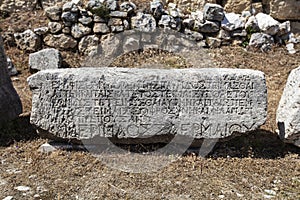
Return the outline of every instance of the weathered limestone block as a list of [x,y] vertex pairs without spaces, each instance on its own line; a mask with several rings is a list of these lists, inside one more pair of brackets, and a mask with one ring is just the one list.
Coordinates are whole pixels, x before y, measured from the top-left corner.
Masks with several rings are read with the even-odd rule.
[[299,20],[300,18],[300,1],[296,0],[270,0],[270,15],[275,18],[281,20]]
[[284,141],[288,143],[292,143],[300,148],[300,89],[299,91],[300,84],[300,67],[297,68],[292,70],[289,76],[283,93],[279,104],[277,112],[276,121],[278,125],[279,131],[279,135]]
[[33,53],[29,55],[29,63],[30,69],[36,70],[55,69],[61,68],[62,62],[62,58],[61,53],[57,50],[53,48],[47,48],[49,49],[44,49],[40,51]]
[[72,139],[88,139],[98,136],[122,138],[143,138],[151,136],[161,136],[169,134],[190,136],[196,138],[224,138],[239,133],[243,133],[254,130],[264,123],[266,119],[267,103],[267,92],[264,74],[260,71],[236,69],[215,69],[211,68],[201,69],[151,69],[117,68],[80,68],[76,69],[61,69],[41,71],[27,79],[33,93],[31,121],[40,131],[59,138]]
[[0,35],[0,124],[1,124],[9,120],[11,120],[15,118],[20,114],[22,113],[22,107],[20,99],[13,86],[11,82],[10,77],[8,74],[7,63],[7,59],[4,51],[2,38]]

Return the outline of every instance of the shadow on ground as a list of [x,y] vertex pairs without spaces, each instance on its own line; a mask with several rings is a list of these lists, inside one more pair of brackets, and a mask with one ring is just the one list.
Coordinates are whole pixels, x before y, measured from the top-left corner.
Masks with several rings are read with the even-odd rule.
[[9,122],[4,125],[3,124],[0,128],[0,147],[5,147],[10,145],[14,143],[14,142],[25,141],[29,141],[38,138],[38,136],[35,129],[34,128],[30,123],[30,116],[28,113],[27,115],[23,115],[16,119],[16,120]]
[[225,142],[218,142],[215,146],[214,150],[208,155],[211,157],[236,157],[240,158],[247,157],[255,158],[274,159],[283,157],[288,154],[293,153],[300,155],[300,148],[297,147],[291,144],[286,144],[279,138],[277,134],[266,130],[259,129],[259,130],[251,132],[248,134],[237,137]]
[[[300,149],[290,144],[287,144],[280,140],[277,134],[269,131],[260,129],[231,139],[227,141],[219,141],[208,155],[208,157],[216,158],[219,157],[228,157],[243,158],[247,157],[252,158],[275,159],[284,157],[288,154],[298,154],[300,157]],[[5,147],[20,141],[29,142],[32,140],[39,138],[34,127],[30,123],[30,115],[24,115],[5,125],[0,127],[0,147]],[[127,144],[119,145],[118,146],[131,152],[141,153],[144,152],[152,152],[166,145],[161,143],[149,144],[140,144],[131,145]],[[188,149],[184,155],[197,154],[201,147],[193,147]],[[69,147],[65,150],[82,150],[82,148],[76,148],[76,145],[71,145],[71,149]],[[70,145],[65,143],[66,145]]]

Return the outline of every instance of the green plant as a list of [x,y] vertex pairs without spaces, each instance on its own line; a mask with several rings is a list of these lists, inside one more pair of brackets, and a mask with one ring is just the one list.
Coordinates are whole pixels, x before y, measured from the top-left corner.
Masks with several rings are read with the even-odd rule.
[[107,19],[111,18],[110,17],[109,13],[110,14],[109,8],[103,5],[100,5],[102,6],[92,9],[91,11],[93,14],[98,16],[102,18],[107,20]]

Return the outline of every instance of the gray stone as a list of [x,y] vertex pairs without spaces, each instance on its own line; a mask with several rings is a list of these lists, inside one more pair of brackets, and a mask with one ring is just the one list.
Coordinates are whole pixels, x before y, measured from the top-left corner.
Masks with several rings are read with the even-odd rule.
[[220,39],[212,37],[207,37],[206,40],[207,45],[211,48],[216,48],[220,47],[222,43]]
[[45,9],[45,13],[48,18],[53,21],[59,21],[61,18],[62,11],[61,7],[57,6],[52,6],[54,7],[49,7]]
[[128,15],[130,15],[134,13],[136,9],[137,8],[135,4],[131,2],[123,2],[122,4],[121,2],[120,9],[122,11],[124,11],[128,13]]
[[127,12],[119,11],[112,11],[111,13],[110,11],[110,15],[109,13],[110,17],[122,18],[126,18],[127,16]]
[[194,12],[191,12],[191,18],[194,19],[194,20],[199,22],[200,23],[204,23],[205,19],[204,21],[204,15],[202,11],[198,10]]
[[62,29],[62,25],[58,22],[50,22],[49,21],[48,26],[50,33],[54,33],[53,34],[60,32]]
[[40,36],[43,35],[47,34],[49,29],[47,28],[49,27],[38,27],[40,28],[35,28],[34,31],[34,33]]
[[106,6],[110,9],[108,10],[114,11],[118,9],[119,8],[118,1],[114,0],[106,0]]
[[67,2],[63,5],[62,9],[64,13],[65,12],[72,11],[72,10],[75,5],[74,3],[70,1],[71,2]]
[[221,27],[226,30],[229,31],[233,31],[239,29],[243,29],[245,27],[245,23],[244,21],[239,14],[231,13],[226,13],[224,18],[221,23]]
[[7,63],[8,69],[8,73],[10,76],[14,76],[18,74],[18,72],[10,58],[7,56]]
[[141,40],[139,35],[135,34],[134,35],[130,35],[125,37],[124,39],[123,46],[122,45],[124,53],[127,53],[132,51],[139,50],[140,48],[140,40]]
[[295,54],[297,52],[294,47],[295,45],[292,43],[288,43],[286,46],[287,50],[289,53],[290,54]]
[[272,36],[262,33],[254,33],[253,35],[252,33],[249,43],[249,48],[253,50],[255,50],[259,49],[264,52],[271,50],[273,43],[274,45],[274,40]]
[[269,15],[263,13],[259,13],[255,16],[258,24],[258,26],[260,29],[262,31],[267,34],[272,35],[276,35],[278,33],[279,29],[279,25],[280,23],[276,20],[274,19]]
[[223,20],[224,16],[224,11],[223,7],[217,4],[206,3],[203,9],[204,17],[205,20],[213,21],[217,21],[221,22]]
[[96,23],[100,22],[101,23],[105,23],[108,21],[105,19],[100,17],[100,16],[95,15],[93,16],[94,18],[94,22]]
[[27,79],[33,94],[32,110],[30,122],[38,128],[40,133],[51,133],[52,137],[70,139],[90,139],[97,136],[123,138],[143,138],[147,140],[148,136],[180,135],[189,136],[195,138],[223,138],[232,136],[236,133],[243,133],[255,130],[265,122],[267,114],[267,90],[264,75],[261,71],[236,69],[145,69],[123,68],[79,68],[77,69],[62,69],[41,71]]
[[194,31],[188,30],[190,29],[185,29],[184,33],[188,36],[188,38],[195,41],[199,41],[203,39],[203,35],[201,33]]
[[61,17],[66,27],[67,26],[72,26],[72,24],[77,22],[78,20],[78,14],[70,12],[64,12]]
[[245,29],[249,31],[247,32],[259,32],[260,30],[259,25],[258,27],[258,22],[255,16],[252,16],[248,18],[248,20],[245,25]]
[[138,30],[142,32],[152,32],[156,30],[156,22],[154,18],[151,14],[146,14],[139,12],[138,11],[137,16],[131,18],[131,22],[132,28]]
[[78,20],[81,24],[86,25],[90,25],[93,21],[94,20],[90,17],[82,16],[84,17],[79,18]]
[[110,32],[110,30],[108,26],[104,23],[96,23],[95,22],[94,27],[93,29],[94,33],[98,33],[105,34]]
[[33,53],[29,55],[29,65],[30,69],[37,70],[56,69],[61,68],[62,60],[62,59],[61,55],[59,51],[53,48],[48,48],[50,49],[44,49],[40,51]]
[[99,54],[101,46],[99,43],[99,38],[97,36],[93,35],[89,35],[82,38],[78,45],[79,52],[83,54],[84,55],[89,56],[93,56]]
[[36,51],[41,48],[41,38],[36,34],[32,31],[31,30],[27,30],[22,33],[15,33],[14,36],[17,46],[21,49],[26,51],[33,52],[31,51]]
[[122,19],[116,18],[110,18],[108,22],[108,26],[119,26],[123,25],[123,23]]
[[292,70],[289,76],[285,87],[277,110],[276,121],[278,125],[279,131],[279,135],[281,139],[288,143],[291,143],[299,147],[300,147],[300,94],[299,90],[300,84],[300,67],[296,68],[297,69]]
[[121,55],[121,53],[120,53],[122,41],[119,35],[109,34],[107,34],[101,37],[102,53],[105,57],[112,58],[116,58],[116,57]]
[[54,35],[50,34],[44,37],[44,42],[47,46],[52,47],[63,49],[74,49],[77,45],[77,41],[70,36],[64,34]]
[[197,29],[195,30],[198,30],[203,33],[214,33],[219,31],[220,29],[220,23],[218,22],[207,21],[203,24],[199,24],[198,28],[194,27]]
[[71,28],[69,27],[65,27],[62,29],[62,33],[67,34],[67,35],[71,34]]
[[124,26],[122,25],[118,26],[111,26],[111,31],[114,33],[123,32],[124,30]]
[[290,21],[286,21],[286,22],[280,24],[279,26],[279,30],[277,34],[278,36],[282,36],[290,33],[291,31],[291,25]]
[[167,14],[166,13],[163,7],[164,7],[163,2],[160,0],[155,0],[151,2],[150,3],[150,13],[152,13],[153,17],[158,20],[160,19],[163,14]]
[[79,39],[77,38],[82,38],[82,37],[87,35],[91,33],[91,28],[90,28],[79,23],[80,24],[74,24],[71,29],[71,33],[73,37]]
[[13,86],[10,78],[8,72],[7,60],[4,49],[2,37],[0,35],[0,124],[2,124],[10,120],[12,120],[18,117],[18,115],[22,113],[22,105],[19,97]]
[[183,26],[189,29],[192,29],[194,25],[195,21],[195,20],[191,18],[186,18],[188,19],[184,19],[182,22]]

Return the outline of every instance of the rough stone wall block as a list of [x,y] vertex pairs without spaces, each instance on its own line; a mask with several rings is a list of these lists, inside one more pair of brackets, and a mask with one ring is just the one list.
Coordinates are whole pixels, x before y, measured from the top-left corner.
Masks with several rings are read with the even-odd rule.
[[22,107],[20,99],[11,82],[10,77],[8,73],[7,63],[7,59],[4,51],[2,38],[0,35],[0,124],[6,122],[15,118],[20,114],[22,113]]
[[277,112],[276,121],[278,125],[279,131],[279,135],[285,142],[294,144],[300,148],[300,88],[300,67],[292,70],[289,76],[283,93],[279,104]]

